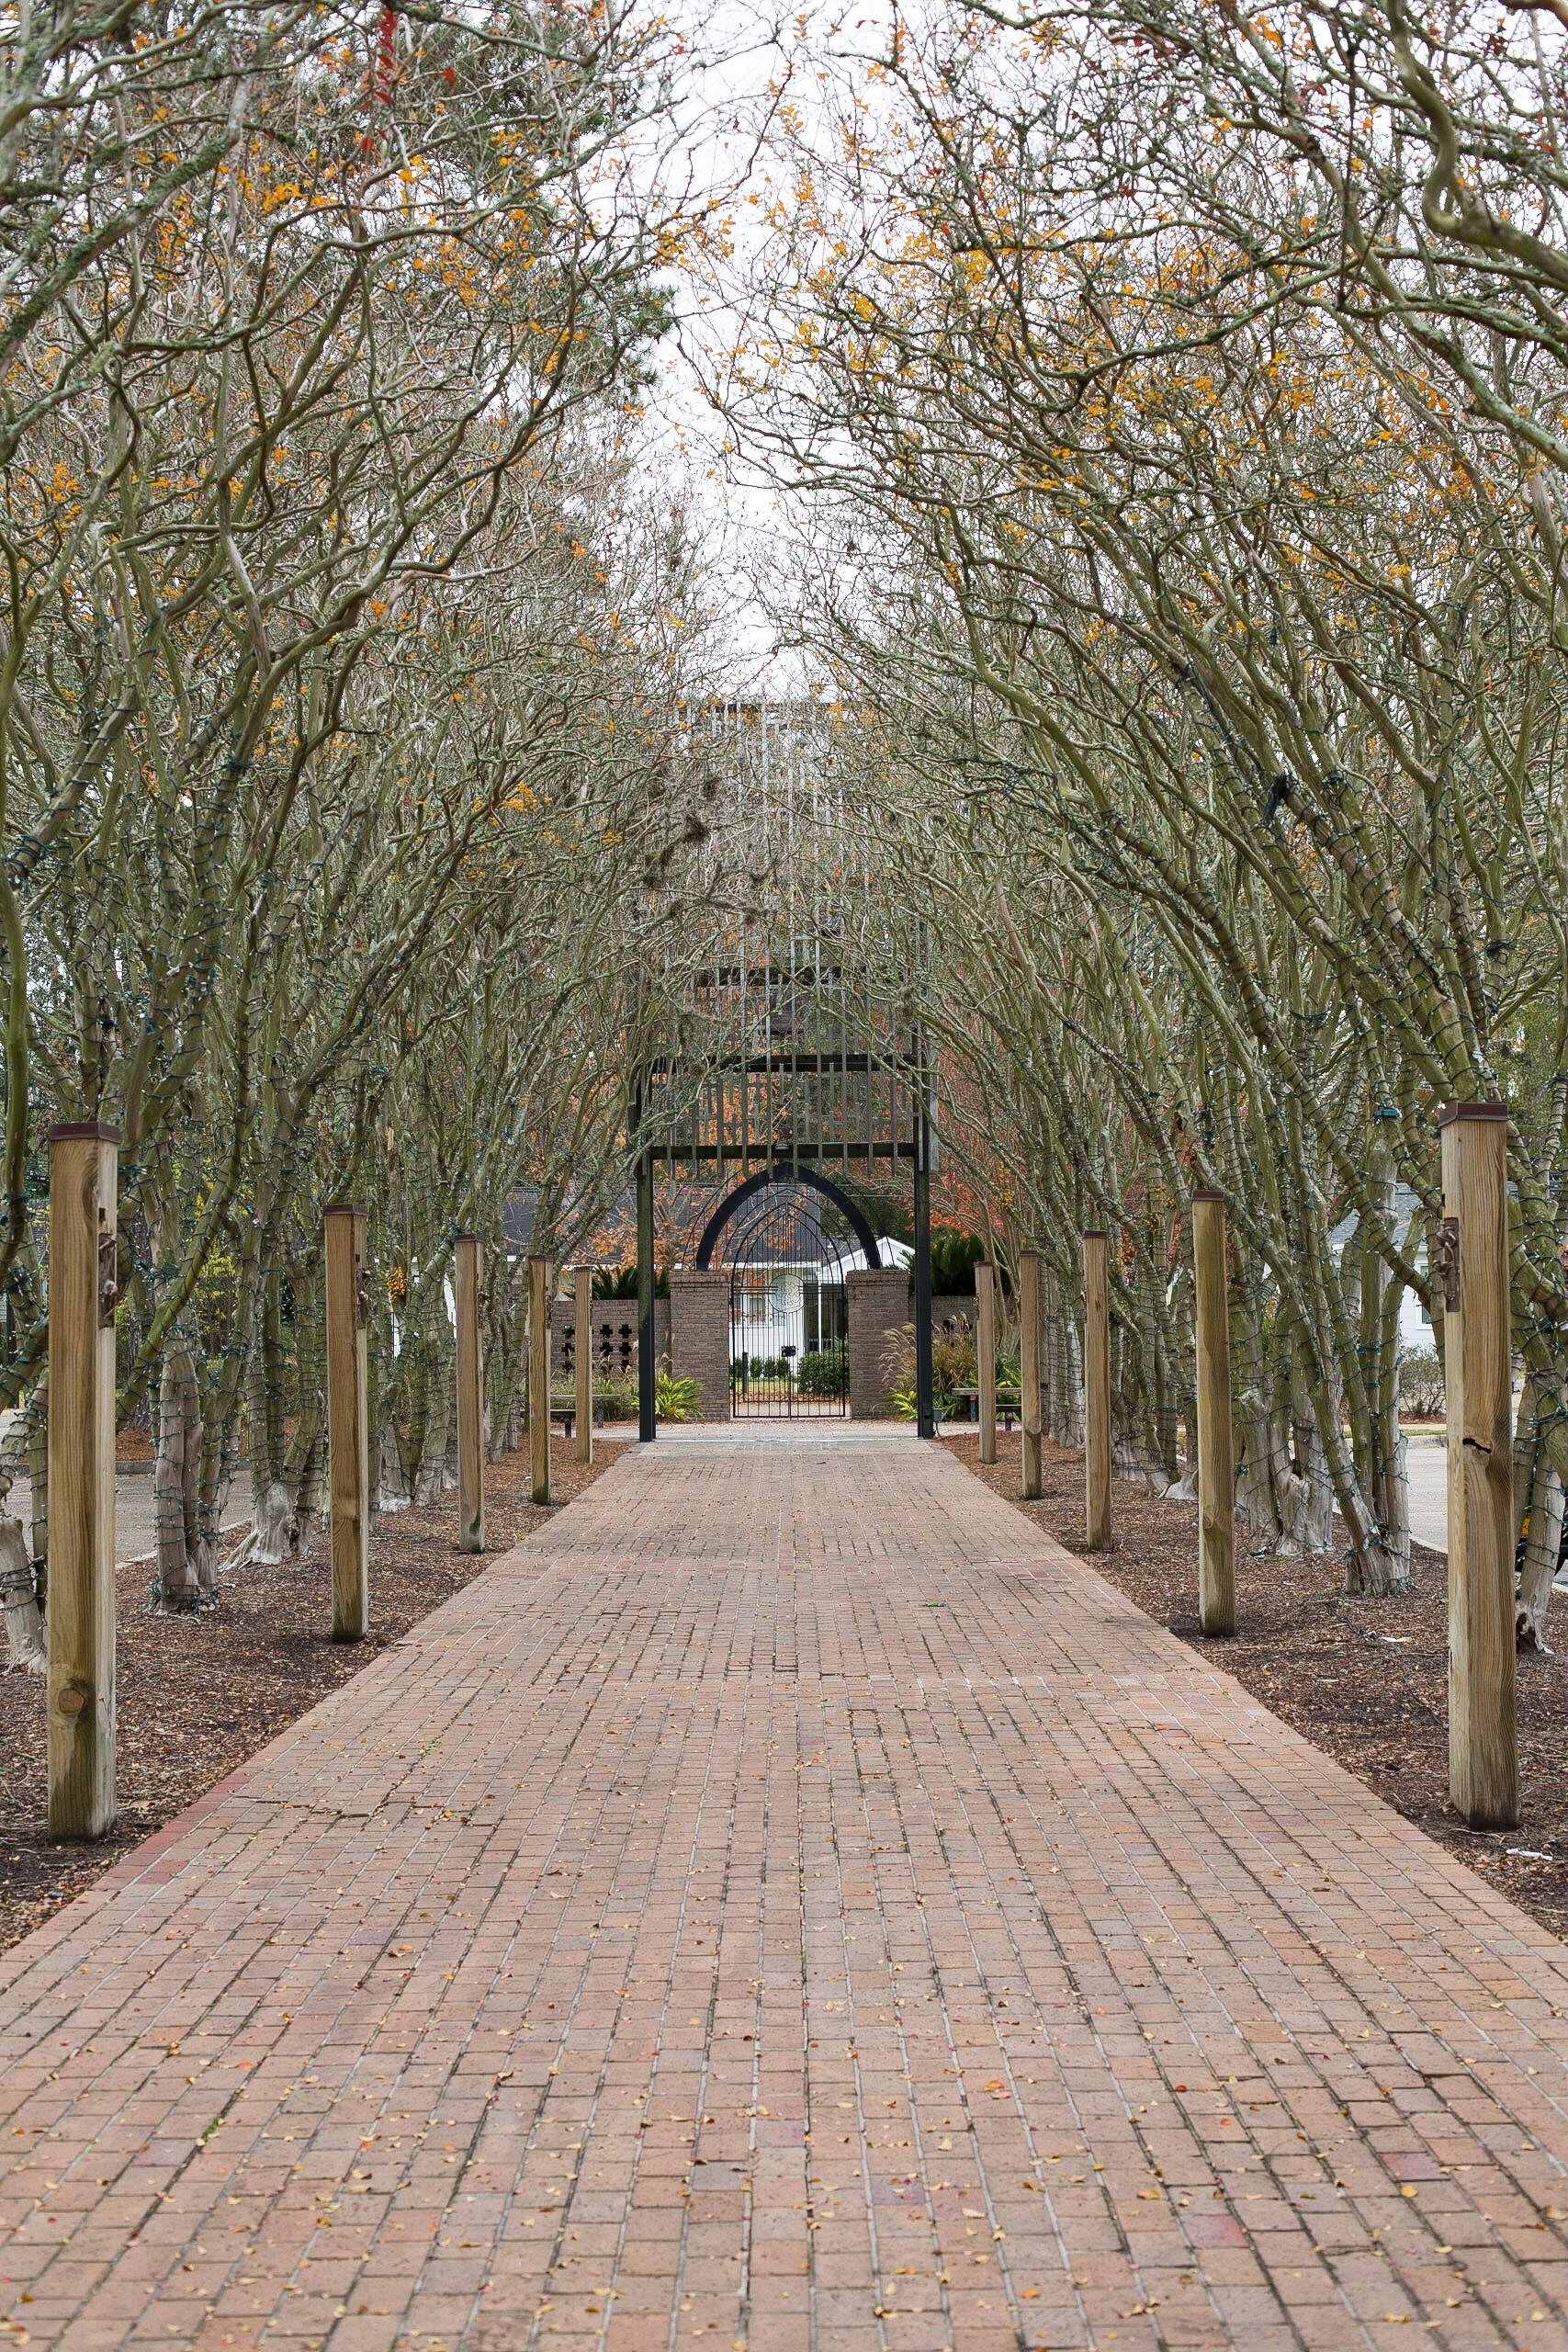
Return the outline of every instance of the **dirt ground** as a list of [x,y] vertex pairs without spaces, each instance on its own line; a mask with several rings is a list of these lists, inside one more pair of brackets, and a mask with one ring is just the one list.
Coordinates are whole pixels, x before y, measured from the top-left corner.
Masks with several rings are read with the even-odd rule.
[[[1398,1600],[1348,1599],[1339,1592],[1337,1561],[1246,1557],[1246,1521],[1238,1521],[1238,1634],[1226,1641],[1204,1637],[1197,1626],[1197,1506],[1153,1498],[1136,1483],[1117,1482],[1113,1494],[1113,1550],[1089,1562],[1153,1617],[1202,1653],[1425,1831],[1449,1847],[1555,1934],[1568,1937],[1568,1597],[1555,1595],[1547,1618],[1547,1640],[1563,1654],[1519,1656],[1518,1721],[1523,1803],[1518,1829],[1495,1835],[1472,1832],[1449,1806],[1446,1693],[1446,1560],[1424,1546],[1413,1546],[1414,1590]],[[1082,1452],[1045,1447],[1040,1503],[1019,1501],[1019,1439],[999,1437],[998,1465],[980,1467],[977,1436],[947,1439],[955,1456],[1073,1551],[1084,1551],[1085,1521]]]
[[[487,1554],[476,1556],[455,1552],[456,1501],[381,1516],[371,1537],[371,1634],[358,1645],[335,1645],[330,1639],[330,1576],[324,1542],[319,1538],[307,1561],[288,1566],[246,1569],[220,1584],[220,1606],[197,1618],[159,1616],[150,1608],[148,1563],[119,1568],[118,1632],[119,1816],[113,1836],[92,1847],[53,1844],[44,1836],[45,1724],[43,1678],[0,1673],[0,1951],[7,1947],[89,1885],[96,1875],[232,1770],[552,1513],[526,1500],[527,1455],[514,1453],[489,1465],[486,1487]],[[553,1483],[559,1509],[616,1458],[619,1449],[605,1445],[587,1470],[555,1451]]]

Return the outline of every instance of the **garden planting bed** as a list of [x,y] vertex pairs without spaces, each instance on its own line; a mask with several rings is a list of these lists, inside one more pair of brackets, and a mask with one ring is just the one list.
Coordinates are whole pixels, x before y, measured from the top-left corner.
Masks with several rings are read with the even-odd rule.
[[220,1605],[197,1618],[156,1615],[149,1605],[150,1564],[123,1564],[118,1571],[118,1821],[111,1837],[93,1846],[52,1844],[42,1832],[45,1790],[45,1685],[42,1676],[0,1674],[0,1951],[11,1945],[359,1669],[594,1479],[617,1453],[606,1447],[587,1468],[556,1452],[551,1472],[558,1501],[547,1510],[527,1501],[527,1453],[512,1453],[488,1465],[486,1486],[487,1553],[477,1556],[456,1552],[456,1496],[430,1507],[380,1515],[372,1532],[370,1563],[371,1634],[359,1645],[337,1645],[330,1640],[330,1576],[324,1535],[319,1535],[306,1561],[220,1575]]
[[[1237,1520],[1237,1635],[1224,1641],[1202,1636],[1197,1623],[1197,1506],[1151,1497],[1139,1482],[1117,1482],[1113,1493],[1113,1550],[1086,1561],[1153,1618],[1200,1650],[1426,1833],[1448,1846],[1555,1934],[1568,1937],[1568,1597],[1554,1595],[1547,1618],[1547,1641],[1562,1655],[1521,1654],[1518,1659],[1518,1711],[1523,1814],[1517,1830],[1489,1836],[1470,1831],[1449,1805],[1446,1698],[1446,1559],[1422,1545],[1413,1546],[1414,1590],[1395,1600],[1348,1599],[1338,1590],[1338,1561],[1247,1557],[1246,1521]],[[1085,1518],[1081,1451],[1043,1447],[1043,1499],[1028,1505],[1019,1499],[1019,1440],[998,1439],[999,1464],[982,1468],[976,1435],[958,1433],[946,1440],[954,1456],[1071,1550],[1083,1555]]]

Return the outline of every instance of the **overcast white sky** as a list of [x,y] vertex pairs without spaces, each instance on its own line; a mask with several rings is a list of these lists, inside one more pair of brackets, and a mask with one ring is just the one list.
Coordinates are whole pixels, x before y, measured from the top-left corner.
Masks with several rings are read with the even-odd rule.
[[[699,389],[704,353],[734,345],[739,313],[684,278],[677,288],[678,330],[660,348],[649,420],[654,448],[685,471],[713,538],[715,606],[729,618],[727,686],[799,693],[807,682],[796,657],[773,655],[770,628],[752,585],[759,575],[783,584],[795,571],[798,521],[744,455],[727,450],[725,426]],[[791,101],[809,112],[816,77],[803,70],[803,51],[844,37],[869,50],[878,45],[880,26],[891,20],[893,0],[841,0],[781,16],[761,0],[728,0],[708,11],[696,0],[683,0],[694,56],[692,122],[688,151],[698,185],[727,188],[742,180],[777,87],[786,75]],[[750,209],[741,203],[736,219],[742,261]]]

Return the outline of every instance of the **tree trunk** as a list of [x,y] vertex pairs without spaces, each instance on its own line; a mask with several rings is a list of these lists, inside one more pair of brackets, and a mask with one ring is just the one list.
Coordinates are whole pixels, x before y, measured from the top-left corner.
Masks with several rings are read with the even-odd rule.
[[271,1566],[299,1555],[299,1535],[292,1498],[284,1480],[281,1449],[275,1442],[281,1413],[271,1392],[276,1369],[271,1349],[258,1341],[253,1347],[246,1379],[246,1417],[252,1501],[252,1527],[235,1555],[235,1566]]
[[1045,1275],[1047,1306],[1044,1338],[1044,1425],[1046,1433],[1059,1445],[1076,1445],[1083,1443],[1083,1399],[1080,1354],[1075,1317],[1063,1302],[1061,1284],[1054,1273]]
[[1195,1432],[1195,1408],[1190,1403],[1182,1421],[1182,1455],[1179,1475],[1165,1489],[1166,1498],[1190,1501],[1196,1499],[1198,1485],[1198,1466]]
[[48,1557],[49,1500],[48,1386],[46,1379],[36,1391],[35,1405],[28,1428],[28,1450],[30,1498],[30,1544],[32,1559],[42,1562]]
[[47,1672],[47,1655],[42,1617],[39,1605],[31,1562],[22,1521],[7,1513],[0,1517],[0,1593],[3,1597],[8,1668],[38,1675]]
[[1518,1646],[1545,1652],[1544,1623],[1557,1569],[1564,1512],[1564,1483],[1556,1467],[1542,1452],[1538,1452],[1529,1506],[1529,1527],[1519,1577],[1516,1614],[1516,1636]]
[[379,1434],[377,1487],[378,1511],[397,1511],[410,1508],[411,1503],[397,1427],[389,1418],[382,1421]]
[[1310,1501],[1309,1484],[1293,1457],[1290,1426],[1281,1416],[1271,1413],[1266,1426],[1275,1528],[1273,1549],[1279,1557],[1301,1557],[1309,1548],[1308,1522]]
[[[1238,1507],[1247,1519],[1251,1551],[1281,1553],[1289,1549],[1290,1540],[1281,1506],[1282,1481],[1291,1475],[1278,1419],[1271,1408],[1271,1394],[1255,1292],[1248,1288],[1238,1299],[1233,1322],[1235,1342],[1233,1373],[1236,1413],[1241,1430]],[[1186,1414],[1186,1456],[1182,1477],[1171,1491],[1175,1498],[1194,1499],[1198,1483],[1195,1403],[1190,1398]]]
[[[1399,1421],[1401,1342],[1399,1318],[1404,1287],[1379,1256],[1369,1250],[1362,1278],[1363,1332],[1370,1368],[1367,1383],[1371,1411],[1372,1460],[1370,1489],[1372,1505],[1382,1523],[1383,1538],[1404,1585],[1410,1580],[1410,1535],[1404,1438]],[[1380,1207],[1384,1220],[1392,1229],[1396,1202],[1396,1182],[1392,1150],[1380,1142],[1375,1156]]]
[[164,1610],[193,1612],[216,1586],[210,1557],[204,1557],[200,1502],[202,1432],[195,1363],[185,1341],[175,1339],[164,1348],[159,1391],[159,1420],[153,1486],[157,1605]]
[[1295,1532],[1298,1550],[1305,1556],[1322,1555],[1334,1550],[1334,1497],[1322,1435],[1308,1396],[1299,1393],[1293,1404],[1292,1434],[1294,1474],[1299,1490]]

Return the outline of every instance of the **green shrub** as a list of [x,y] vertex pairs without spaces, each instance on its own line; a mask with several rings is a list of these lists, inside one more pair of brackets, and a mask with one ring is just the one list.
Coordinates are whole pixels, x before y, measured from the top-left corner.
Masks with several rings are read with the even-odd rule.
[[[637,1270],[635,1262],[616,1269],[601,1269],[595,1272],[592,1281],[592,1296],[599,1300],[636,1300],[637,1296]],[[668,1267],[656,1271],[655,1297],[668,1298],[670,1294]]]
[[[917,1417],[917,1402],[915,1385],[911,1383],[906,1386],[897,1386],[891,1391],[890,1397],[894,1418],[903,1420],[914,1420]],[[958,1418],[957,1406],[952,1394],[938,1387],[933,1390],[933,1416],[938,1422]]]
[[637,1419],[638,1412],[638,1389],[636,1374],[629,1372],[597,1374],[593,1382],[593,1396],[604,1402],[605,1419],[615,1421]]
[[660,1419],[675,1422],[686,1421],[693,1418],[699,1398],[699,1384],[694,1378],[675,1376],[668,1371],[660,1370],[656,1382],[656,1412]]
[[973,1295],[976,1290],[975,1267],[989,1255],[988,1243],[982,1238],[953,1228],[934,1227],[931,1237],[931,1271],[932,1291],[935,1295]]
[[828,1350],[810,1351],[802,1355],[795,1369],[795,1377],[800,1391],[805,1395],[817,1396],[836,1396],[842,1394],[847,1383],[847,1352],[843,1347]]
[[977,1385],[977,1360],[973,1331],[965,1331],[952,1337],[937,1336],[933,1337],[932,1356],[933,1388],[940,1392]]
[[1424,1419],[1441,1418],[1446,1408],[1444,1380],[1439,1360],[1434,1352],[1407,1355],[1401,1365],[1399,1374],[1399,1396],[1401,1410],[1412,1417]]

